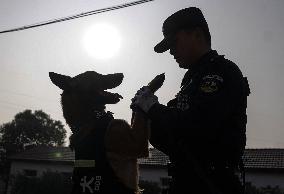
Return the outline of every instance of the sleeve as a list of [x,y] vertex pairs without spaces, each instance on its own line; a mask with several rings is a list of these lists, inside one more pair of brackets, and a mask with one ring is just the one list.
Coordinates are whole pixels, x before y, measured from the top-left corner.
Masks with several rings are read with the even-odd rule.
[[[217,135],[216,131],[222,122],[223,124],[232,112],[234,104],[234,99],[237,98],[238,92],[238,86],[237,82],[231,80],[238,79],[235,75],[230,78],[223,73],[214,71],[207,71],[200,76],[200,78],[196,84],[196,90],[193,95],[190,95],[189,108],[183,111],[176,108],[172,108],[159,104],[154,105],[149,111],[148,115],[151,120],[156,123],[163,123],[155,133],[160,133],[161,130],[165,131],[170,135],[178,133],[180,137],[187,137],[191,140],[201,145],[217,140]],[[157,137],[152,140],[158,144]]]
[[107,152],[112,152],[126,157],[135,158],[145,157],[148,156],[148,131],[147,122],[141,113],[135,114],[134,124],[131,127],[126,121],[122,120],[116,119],[111,122],[107,130],[105,138],[105,144]]
[[[170,144],[169,133],[169,126],[165,126],[164,124],[166,124],[165,120],[162,118],[159,118],[151,120],[151,129],[150,138],[149,140],[151,145],[157,149],[161,151],[167,155],[169,155]],[[165,112],[161,110],[164,107],[157,107],[157,114],[159,114],[159,112]],[[155,105],[153,106],[157,106],[159,105]]]

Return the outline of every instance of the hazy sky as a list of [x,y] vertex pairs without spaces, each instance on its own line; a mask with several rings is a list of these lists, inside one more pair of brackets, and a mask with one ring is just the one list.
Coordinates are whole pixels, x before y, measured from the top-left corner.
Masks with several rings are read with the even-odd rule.
[[[131,112],[129,108],[130,100],[138,89],[149,82],[155,75],[166,72],[166,80],[164,85],[157,93],[160,103],[166,103],[178,92],[180,83],[186,70],[180,69],[169,53],[161,54],[154,53],[153,46],[162,39],[161,25],[167,16],[180,9],[191,6],[197,6],[201,8],[208,22],[212,37],[212,48],[236,63],[248,78],[252,92],[248,100],[247,147],[251,148],[284,147],[284,76],[284,64],[283,60],[284,52],[284,0],[197,0],[155,0],[154,2],[65,22],[28,30],[0,35],[0,124],[11,121],[15,114],[26,109],[41,109],[47,113],[54,119],[64,121],[59,101],[61,90],[54,86],[49,79],[48,72],[50,71],[73,76],[88,70],[94,70],[100,73],[107,73],[122,72],[125,76],[123,84],[112,91],[120,93],[124,98],[119,104],[108,106],[108,110],[115,112],[115,117],[130,120]],[[121,0],[51,0],[47,1],[37,0],[0,0],[0,31],[16,27],[93,10],[131,1]],[[99,60],[87,54],[83,44],[83,35],[89,27],[102,22],[107,23],[116,28],[121,36],[121,46],[117,55],[107,60]]]

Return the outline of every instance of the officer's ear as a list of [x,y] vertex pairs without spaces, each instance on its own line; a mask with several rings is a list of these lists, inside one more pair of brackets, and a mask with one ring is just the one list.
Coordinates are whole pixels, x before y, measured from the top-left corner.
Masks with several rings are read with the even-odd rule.
[[187,33],[191,35],[191,36],[199,42],[201,42],[205,40],[205,35],[203,30],[199,27],[195,27],[193,28],[184,30],[187,32],[185,33]]
[[197,39],[201,41],[204,41],[205,39],[205,35],[203,30],[199,27],[195,28],[195,34]]

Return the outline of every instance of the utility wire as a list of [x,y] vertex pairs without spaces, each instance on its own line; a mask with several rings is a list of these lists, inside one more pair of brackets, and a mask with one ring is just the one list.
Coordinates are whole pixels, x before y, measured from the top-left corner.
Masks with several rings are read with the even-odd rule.
[[20,31],[32,28],[48,25],[61,22],[79,18],[97,14],[111,11],[115,10],[129,7],[145,3],[150,2],[155,0],[139,0],[141,1],[136,1],[119,5],[109,7],[92,11],[86,12],[61,18],[54,19],[38,23],[33,24],[11,29],[2,31],[0,31],[0,34],[8,33],[11,32]]

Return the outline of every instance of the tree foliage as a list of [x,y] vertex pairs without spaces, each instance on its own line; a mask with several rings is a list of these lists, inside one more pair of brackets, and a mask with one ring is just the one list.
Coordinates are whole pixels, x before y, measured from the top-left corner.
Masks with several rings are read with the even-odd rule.
[[62,146],[66,137],[66,131],[63,124],[58,120],[54,120],[50,118],[50,116],[41,110],[37,110],[33,112],[30,110],[26,110],[17,114],[16,114],[13,120],[0,126],[0,130],[1,138],[0,140],[3,147],[9,152],[15,152],[23,150],[24,146],[32,144],[36,145],[58,146]]

